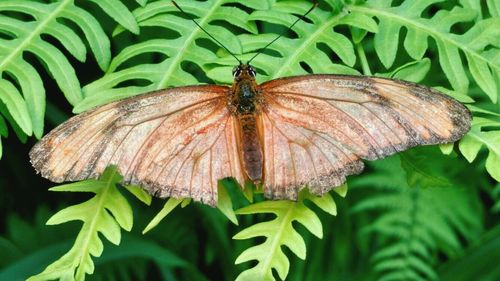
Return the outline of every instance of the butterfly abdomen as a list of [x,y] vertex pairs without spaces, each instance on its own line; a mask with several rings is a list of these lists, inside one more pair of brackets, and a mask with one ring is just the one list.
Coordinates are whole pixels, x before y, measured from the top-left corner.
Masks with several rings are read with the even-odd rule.
[[229,105],[229,109],[236,117],[237,123],[237,131],[236,136],[238,140],[240,157],[242,168],[245,172],[247,178],[256,184],[262,183],[263,173],[263,144],[259,128],[261,128],[259,92],[255,81],[255,70],[247,65],[239,65],[234,72],[235,78],[231,92]]
[[257,116],[253,114],[247,114],[238,116],[241,148],[240,150],[243,167],[249,179],[256,184],[261,183],[262,181],[263,159],[262,146],[257,125]]

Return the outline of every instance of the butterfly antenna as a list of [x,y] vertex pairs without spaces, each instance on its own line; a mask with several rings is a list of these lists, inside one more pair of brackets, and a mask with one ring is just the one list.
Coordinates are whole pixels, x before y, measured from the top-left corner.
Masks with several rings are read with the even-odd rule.
[[[304,19],[313,9],[317,7],[318,3],[316,2],[314,2],[312,7],[305,13],[297,19],[286,29],[286,31],[291,30],[293,26],[299,22],[299,21]],[[283,32],[270,42],[262,48],[249,60],[248,60],[247,64],[250,64],[251,61],[260,54],[267,48],[281,37],[283,36],[284,32]]]
[[240,63],[238,64],[242,64],[241,60],[240,60],[226,47],[218,40],[213,36],[206,30],[200,25],[199,25],[191,15],[186,12],[174,1],[172,1],[173,5],[178,9],[192,21],[204,32],[212,39],[216,42],[230,54]]

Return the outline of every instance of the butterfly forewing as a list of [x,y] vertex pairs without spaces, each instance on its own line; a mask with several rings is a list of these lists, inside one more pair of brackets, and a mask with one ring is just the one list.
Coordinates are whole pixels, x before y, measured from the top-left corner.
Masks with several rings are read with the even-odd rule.
[[471,117],[469,111],[455,100],[429,88],[408,82],[380,78],[328,75],[307,75],[273,80],[261,85],[260,89],[264,96],[263,113],[264,159],[264,193],[271,198],[296,198],[299,190],[306,185],[316,194],[322,194],[330,189],[343,183],[347,175],[362,172],[363,166],[361,159],[373,160],[381,158],[417,145],[445,143],[456,141],[469,130]]
[[43,138],[29,153],[34,167],[45,177],[56,182],[71,181],[98,177],[108,165],[116,165],[124,178],[124,182],[142,185],[151,192],[159,196],[189,197],[214,206],[217,202],[217,180],[231,176],[242,182],[243,178],[234,132],[234,116],[230,114],[226,106],[229,88],[221,86],[193,86],[169,89],[116,102],[100,107],[72,118]]

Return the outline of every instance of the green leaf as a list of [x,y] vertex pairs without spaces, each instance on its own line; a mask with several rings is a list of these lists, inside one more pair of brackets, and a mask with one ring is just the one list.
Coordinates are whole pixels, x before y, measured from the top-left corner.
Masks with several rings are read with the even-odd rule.
[[151,221],[145,228],[142,233],[144,234],[148,232],[159,224],[160,221],[164,218],[171,212],[180,204],[184,202],[187,199],[183,199],[169,198],[166,202],[162,209]]
[[[27,135],[32,135],[32,125],[29,114],[27,106],[24,100],[17,89],[9,81],[5,80],[0,80],[0,101],[5,104],[10,114],[17,124],[23,131]],[[6,136],[5,133],[1,135]]]
[[475,101],[474,99],[464,94],[459,93],[456,91],[452,90],[439,86],[433,88],[452,97],[462,103],[474,103]]
[[496,17],[500,17],[500,3],[499,3],[495,0],[486,0],[487,6],[491,15],[491,16]]
[[[4,118],[0,115],[0,137],[7,137],[8,135],[8,131],[6,122]],[[1,153],[1,149],[0,151]]]
[[[195,84],[200,83],[192,74],[181,67],[183,62],[194,63],[207,73],[208,77],[218,82],[231,83],[231,69],[237,61],[221,48],[215,49],[194,43],[200,38],[207,38],[206,34],[191,21],[180,16],[170,1],[155,1],[137,9],[133,13],[140,27],[157,27],[176,31],[181,36],[174,39],[152,39],[124,48],[111,62],[109,70],[103,77],[83,87],[85,99],[75,107],[74,111],[79,112],[115,100],[171,86]],[[357,14],[350,15],[343,12],[333,17],[330,13],[320,9],[315,9],[307,16],[312,20],[312,24],[301,21],[293,28],[300,37],[296,39],[282,38],[269,47],[269,50],[276,51],[282,56],[277,64],[276,58],[265,53],[259,55],[252,63],[267,74],[256,77],[261,81],[290,74],[306,73],[301,63],[302,61],[316,73],[333,72],[353,74],[359,72],[343,65],[324,63],[330,60],[326,52],[317,46],[319,42],[338,55],[344,64],[352,67],[356,60],[353,46],[345,36],[333,30],[335,26],[346,25],[364,28],[373,32],[377,31],[376,23],[369,17]],[[256,20],[288,25],[297,18],[295,14],[302,14],[312,6],[306,2],[285,1],[277,3],[269,10],[257,10],[250,14],[243,8],[222,6],[222,2],[210,0],[204,2],[178,1],[179,5],[188,13],[194,16],[199,24],[219,40],[223,40],[225,46],[235,54],[246,53],[238,58],[243,60],[248,59],[258,50],[275,38],[276,34],[241,35],[236,37],[230,29],[211,23],[215,21],[226,22],[250,33],[256,33]],[[145,62],[144,64],[128,66],[128,62],[146,53],[159,53],[167,57],[160,62]],[[145,86],[119,86],[136,80],[148,81]],[[262,7],[262,3],[258,5],[252,1],[241,3],[248,8]],[[122,34],[123,28],[116,28],[114,35]],[[292,44],[298,47],[289,48]]]
[[416,60],[420,60],[424,55],[428,47],[428,35],[424,32],[420,30],[416,29],[409,29],[405,38],[404,42],[404,46],[408,53],[412,58]]
[[358,28],[359,29],[367,31],[372,33],[376,33],[380,30],[379,29],[376,22],[371,17],[358,13],[351,13],[339,19],[339,24],[343,24]]
[[298,202],[286,201],[267,201],[254,204],[237,210],[236,215],[250,214],[271,213],[277,216],[272,220],[255,224],[241,231],[234,236],[233,239],[248,239],[262,236],[267,239],[262,243],[247,249],[240,254],[236,260],[236,264],[242,263],[254,260],[258,262],[255,266],[240,273],[236,280],[240,281],[247,280],[275,280],[272,272],[273,268],[277,272],[279,277],[284,280],[288,274],[289,268],[289,263],[288,259],[282,250],[282,246],[286,246],[297,256],[301,259],[306,259],[306,247],[303,239],[293,226],[294,221],[298,222],[318,238],[322,238],[323,234],[321,222],[315,213],[304,204],[304,200],[310,200],[320,208],[331,214],[336,214],[336,205],[331,197],[328,193],[322,198],[318,198],[310,194],[306,188],[300,193]]
[[431,159],[423,155],[416,155],[410,152],[400,154],[401,160],[401,166],[406,172],[408,185],[412,187],[418,187],[423,188],[428,186],[445,188],[443,187],[452,187],[453,185],[448,179],[444,177],[439,173],[435,171],[433,166],[429,165]]
[[101,239],[98,234],[100,233],[108,240],[114,244],[119,245],[121,238],[120,228],[129,231],[132,227],[132,210],[126,199],[122,196],[117,187],[121,179],[115,168],[107,168],[99,180],[91,180],[55,187],[50,190],[55,191],[88,192],[96,194],[90,199],[82,203],[65,208],[54,215],[48,220],[47,224],[52,225],[78,220],[83,222],[82,227],[71,249],[62,257],[48,266],[43,272],[29,278],[28,280],[44,280],[51,279],[74,280],[83,280],[86,274],[92,274],[94,270],[94,264],[91,257],[98,257],[102,254],[103,246]]
[[[108,38],[104,32],[102,28],[93,16],[87,11],[75,6],[71,6],[66,9],[61,11],[61,16],[73,22],[79,26],[84,34],[91,50],[96,59],[98,64],[102,70],[106,70],[109,64],[110,59],[111,55],[110,50],[110,43]],[[81,92],[80,94],[79,101],[81,98]]]
[[446,155],[450,155],[453,151],[454,147],[454,145],[453,143],[450,143],[446,144],[440,144],[439,147],[442,153]]
[[431,64],[430,59],[426,58],[419,61],[414,61],[401,66],[389,73],[381,73],[383,74],[378,73],[375,75],[391,78],[409,81],[416,82],[416,83],[422,81],[430,70]]
[[226,189],[226,186],[219,181],[218,188],[218,193],[217,207],[233,224],[238,225],[238,221],[236,217],[236,215],[234,211],[232,202],[228,192]]
[[[407,152],[401,159],[395,156],[375,162],[374,168],[375,172],[351,183],[351,188],[364,195],[350,211],[371,221],[364,226],[361,233],[365,235],[372,235],[370,239],[376,246],[372,256],[373,268],[377,276],[376,280],[439,280],[435,269],[437,253],[443,254],[451,258],[463,248],[459,240],[464,238],[468,241],[475,241],[481,232],[480,211],[478,211],[480,204],[474,190],[467,186],[461,186],[458,179],[451,184],[444,185],[432,175],[431,170],[440,175],[447,174],[450,180],[456,177],[446,156],[439,155],[439,152],[427,153],[422,149],[418,151]],[[413,180],[407,180],[410,173]],[[426,155],[426,159],[418,159]]]
[[500,270],[496,267],[496,262],[500,257],[500,226],[497,224],[478,238],[473,244],[466,248],[463,255],[456,259],[450,260],[438,268],[440,280],[445,281],[465,281],[472,280],[478,277],[483,280],[498,280],[500,277]]
[[[318,43],[323,43],[340,58],[343,63],[348,66],[353,66],[356,59],[353,46],[345,36],[333,29],[337,26],[347,25],[376,31],[373,21],[364,17],[359,17],[342,12],[333,16],[320,9],[315,9],[307,16],[313,23],[300,22],[292,28],[299,38],[295,39],[281,38],[267,48],[279,53],[282,58],[277,58],[263,53],[256,57],[252,64],[258,68],[264,70],[267,75],[257,77],[259,81],[263,81],[284,76],[303,74],[307,73],[300,64],[304,63],[310,67],[313,73],[327,73],[330,59],[324,49],[318,48]],[[294,10],[286,6],[293,1],[284,1],[269,11],[257,11],[251,14],[250,20],[263,20],[285,26],[290,25],[296,18],[288,16],[291,10],[296,14],[304,14],[310,7],[310,3],[305,2],[296,4]],[[238,37],[242,43],[244,53],[251,57],[249,53],[257,51],[274,37],[267,34],[262,34],[254,36],[243,35]],[[230,65],[235,63],[225,60],[217,60],[220,65]],[[210,77],[222,82],[230,82],[227,77],[223,80],[218,77]],[[295,46],[292,49],[286,46]],[[245,54],[244,59],[248,59]]]
[[151,204],[152,198],[150,194],[141,187],[136,185],[124,185],[125,190],[126,189],[138,199],[145,204],[149,206]]
[[136,0],[136,2],[140,4],[142,6],[146,5],[146,4],[148,0]]
[[[307,189],[304,193],[307,199],[311,201],[321,209],[331,215],[336,216],[337,214],[337,207],[335,202],[332,196],[326,195],[320,197],[312,195],[313,194],[308,193]],[[343,194],[343,191],[338,190],[341,189],[345,186],[346,188],[347,184],[346,186],[345,184],[340,187],[335,188],[334,190],[340,194]]]
[[[178,32],[181,36],[173,40],[157,39],[124,48],[112,61],[110,70],[101,78],[87,85],[83,89],[85,97],[84,101],[75,108],[75,112],[79,112],[94,106],[125,97],[173,86],[199,83],[193,75],[182,68],[182,61],[193,62],[205,70],[205,63],[214,61],[217,57],[213,50],[195,43],[198,38],[207,38],[206,34],[191,21],[174,12],[179,12],[170,1],[155,1],[137,9],[133,13],[140,27],[153,27],[166,28]],[[226,29],[221,26],[210,24],[214,21],[224,21],[230,24],[235,23],[239,27],[254,33],[256,29],[255,24],[245,22],[248,15],[243,9],[225,7],[221,7],[223,3],[211,0],[206,2],[182,1],[177,2],[185,11],[197,17],[197,22],[206,28],[214,37],[224,41],[225,45],[234,52],[239,52],[241,47],[235,36]],[[116,70],[129,60],[143,54],[153,52],[160,53],[168,57],[159,63],[138,65],[120,70]],[[142,79],[150,82],[148,86],[138,87],[127,87],[115,88],[118,84],[137,79]],[[124,30],[118,28],[115,32],[115,36]]]
[[342,197],[345,197],[347,194],[348,188],[347,184],[344,184],[338,187],[336,187],[332,190]]
[[379,32],[375,36],[374,42],[376,51],[378,56],[383,64],[387,69],[392,66],[396,57],[399,38],[400,26],[395,23],[388,21],[381,21],[379,25]]
[[471,131],[459,142],[459,149],[467,160],[472,163],[476,158],[480,149],[484,146],[488,149],[489,153],[486,159],[486,170],[496,181],[500,181],[500,131],[496,130],[492,131],[485,131],[486,127],[500,126],[500,122],[487,118],[477,117],[473,119]]
[[[458,39],[470,48],[474,50],[480,51],[488,45],[500,46],[500,31],[498,27],[500,24],[500,19],[489,18],[481,21],[475,25],[466,33]],[[494,76],[493,78],[495,72],[490,69],[489,63],[480,57],[477,56],[473,53],[466,53],[466,56],[471,74],[480,87],[489,97],[492,101],[496,103],[498,96],[498,90],[500,87],[495,81]],[[500,67],[496,69],[497,76],[500,72]],[[500,64],[498,61],[492,61],[492,63]]]
[[436,40],[437,45],[440,56],[439,57],[441,66],[452,86],[456,90],[460,93],[466,93],[468,88],[468,80],[464,70],[462,66],[462,61],[459,54],[458,49],[451,45],[446,44],[445,42],[440,40]]
[[458,23],[476,20],[480,14],[476,5],[468,5],[464,8],[456,6],[451,10],[439,10],[430,18],[423,18],[422,13],[431,5],[442,1],[440,0],[412,1],[404,1],[398,6],[391,6],[391,2],[374,0],[368,0],[365,4],[359,5],[350,4],[347,8],[352,13],[359,13],[367,16],[376,17],[379,21],[379,32],[375,34],[375,49],[383,65],[387,68],[393,65],[398,46],[398,34],[401,27],[405,27],[408,31],[404,43],[405,49],[413,59],[421,59],[428,47],[427,41],[428,37],[434,39],[438,48],[440,66],[454,89],[462,94],[468,93],[469,81],[460,56],[460,52],[464,53],[469,65],[469,69],[475,81],[492,101],[496,102],[500,85],[500,80],[491,78],[500,74],[500,60],[490,58],[499,56],[500,37],[499,18],[479,19],[472,27],[462,34],[456,34],[450,31],[452,27]]
[[[72,28],[80,28],[83,32],[96,59],[102,69],[106,69],[110,58],[110,43],[102,28],[93,15],[79,7],[75,6],[72,0],[49,1],[51,3],[43,3],[39,1],[25,1],[5,0],[0,2],[0,33],[10,35],[0,39],[0,74],[4,74],[0,81],[0,91],[2,99],[6,99],[5,95],[10,95],[7,107],[13,118],[27,136],[34,134],[38,139],[43,135],[45,106],[45,90],[39,73],[41,69],[35,69],[25,57],[26,52],[34,55],[49,72],[69,102],[74,105],[83,99],[79,81],[73,67],[63,51],[66,51],[82,63],[87,58],[85,43]],[[109,1],[99,1],[98,5],[103,6],[105,11],[124,25],[130,28],[135,21],[132,15],[119,0],[111,0]],[[60,42],[60,48],[46,39],[51,37]],[[5,75],[12,79],[6,81]],[[74,25],[69,25],[67,21],[71,21]],[[16,108],[12,107],[15,100]],[[31,21],[25,18],[34,18]]]
[[135,19],[131,12],[127,8],[123,3],[117,0],[97,1],[99,0],[89,0],[99,6],[110,16],[122,26],[128,30],[135,34],[139,34],[139,28]]
[[[123,233],[122,244],[127,246],[121,247],[111,247],[107,249],[100,258],[95,261],[96,268],[100,268],[92,278],[102,278],[103,275],[107,277],[106,280],[116,280],[115,277],[120,276],[120,272],[113,272],[113,270],[121,271],[118,265],[127,267],[126,273],[132,276],[141,275],[141,266],[143,260],[151,261],[160,268],[171,270],[180,270],[192,272],[197,272],[197,269],[189,265],[187,261],[180,258],[177,254],[154,241],[146,240],[141,235]],[[56,255],[61,255],[67,248],[71,246],[71,241],[64,239],[55,239],[50,241],[49,244],[45,245],[46,230],[40,229],[38,225],[34,226],[29,225],[25,230],[29,231],[35,235],[42,235],[36,239],[37,247],[22,257],[4,267],[0,271],[0,280],[26,280],[30,273],[46,263]],[[7,250],[8,248],[1,246],[3,238],[0,238],[0,249]],[[60,234],[62,231],[47,234],[52,236]]]
[[[1,63],[0,72],[6,71],[11,72],[10,68],[19,62],[25,63],[20,55],[25,51],[30,51],[38,55],[38,52],[45,49],[40,45],[47,44],[39,36],[52,30],[58,30],[59,24],[55,20],[59,15],[58,6],[66,3],[61,2],[48,5],[32,1],[2,1],[0,4],[0,11],[13,11],[23,13],[28,13],[36,19],[45,19],[44,21],[24,22],[18,20],[14,18],[2,16],[0,22],[0,31],[9,28],[9,32],[15,36],[12,40],[4,40],[3,46],[0,50]],[[53,36],[57,38],[62,42],[66,42],[65,47],[69,47],[72,53],[83,59],[81,45],[75,44],[70,46],[66,38],[61,37],[61,34],[56,32]],[[38,109],[31,112],[36,117],[38,122],[34,123],[37,135],[40,136],[43,125],[43,110]],[[48,50],[51,59],[56,59],[67,62],[67,59],[56,48]],[[60,83],[65,85],[77,85],[79,90],[79,84],[73,71],[72,79],[69,83],[66,81]],[[31,80],[18,76],[19,72],[15,71],[17,73],[12,73],[22,85]],[[24,86],[23,90],[28,90],[25,95],[35,95],[34,90]],[[31,84],[36,83],[41,84],[40,77],[34,76]],[[46,62],[48,67],[55,67],[54,62]],[[66,71],[71,75],[72,68],[71,67]],[[47,56],[42,56],[42,60],[47,59]],[[43,94],[36,93],[43,99]],[[66,93],[70,95],[75,93]],[[42,90],[44,87],[40,85]],[[70,38],[75,40],[75,37]],[[54,78],[59,79],[59,77]]]
[[430,59],[426,58],[421,60],[411,63],[405,65],[406,67],[396,69],[398,71],[394,73],[393,77],[397,79],[401,79],[414,82],[416,83],[422,81],[425,77],[431,68],[431,64]]

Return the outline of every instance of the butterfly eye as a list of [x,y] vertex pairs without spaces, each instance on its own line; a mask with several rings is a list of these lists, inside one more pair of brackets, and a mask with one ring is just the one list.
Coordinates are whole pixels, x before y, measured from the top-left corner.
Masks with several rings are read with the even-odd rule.
[[248,73],[253,77],[257,76],[256,75],[256,72],[254,68],[250,66],[248,68]]
[[235,66],[237,67],[234,67],[232,71],[233,77],[235,77],[235,78],[239,76],[241,72],[241,70],[239,66]]

